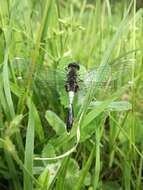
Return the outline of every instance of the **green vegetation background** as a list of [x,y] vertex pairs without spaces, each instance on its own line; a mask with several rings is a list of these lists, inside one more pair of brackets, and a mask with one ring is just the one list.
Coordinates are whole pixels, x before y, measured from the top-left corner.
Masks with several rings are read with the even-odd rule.
[[[143,190],[143,184],[142,178],[143,168],[143,121],[142,117],[143,113],[143,74],[143,16],[142,1],[130,1],[122,0],[118,1],[100,0],[93,1],[81,0],[73,0],[69,1],[63,0],[21,0],[1,0],[0,3],[0,189],[5,190],[47,190],[78,190],[82,189],[95,190]],[[74,60],[79,62],[84,68],[91,71],[98,67],[97,77],[98,81],[102,81],[104,77],[109,77],[109,73],[105,72],[109,68],[113,69],[118,80],[116,80],[116,88],[112,89],[108,88],[108,86],[98,89],[96,83],[92,83],[82,96],[83,100],[80,104],[75,97],[75,121],[70,136],[67,135],[65,127],[67,108],[67,95],[62,93],[60,83],[60,75],[57,80],[53,71],[60,70],[61,65],[65,65]],[[48,158],[41,161],[41,157]]]

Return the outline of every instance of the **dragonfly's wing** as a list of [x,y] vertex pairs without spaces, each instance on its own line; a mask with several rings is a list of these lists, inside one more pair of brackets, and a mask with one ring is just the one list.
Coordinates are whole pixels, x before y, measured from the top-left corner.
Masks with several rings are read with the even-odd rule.
[[119,67],[113,70],[113,67],[109,66],[111,65],[106,65],[106,67],[100,67],[96,69],[94,69],[84,74],[83,78],[80,82],[79,80],[79,86],[81,95],[84,96],[89,89],[93,87],[95,89],[96,97],[98,97],[98,93],[100,97],[104,96],[104,97],[109,95],[117,90],[117,88],[123,86],[128,83],[131,79],[131,66],[129,65],[124,66],[124,68]]
[[44,100],[45,105],[47,105],[47,101],[48,103],[51,97],[55,103],[56,106],[60,100],[60,103],[66,107],[68,106],[68,97],[67,93],[65,89],[65,85],[66,73],[65,71],[60,72],[55,69],[56,70],[50,69],[45,68],[41,70],[37,70],[39,71],[37,73],[36,71],[33,77],[33,83],[35,84],[31,85],[34,87],[33,90],[36,95],[37,93],[38,97],[40,93],[40,99],[42,96],[42,103]]
[[[64,77],[65,79],[66,73],[66,66],[62,69],[58,70],[57,68],[52,68],[45,64],[41,65],[42,64],[36,64],[34,71],[34,73],[32,73],[33,77],[33,81],[40,82],[47,84],[49,84],[51,86],[53,85],[54,87],[56,77],[60,78],[59,79],[59,80],[63,80]],[[12,62],[15,73],[18,80],[19,78],[24,79],[26,76],[27,78],[27,72],[29,72],[31,60],[31,58],[23,57],[15,57]]]
[[109,64],[96,66],[91,68],[92,69],[88,70],[89,71],[82,74],[81,73],[81,77],[83,74],[87,79],[90,78],[91,78],[97,81],[97,77],[98,79],[97,75],[100,74],[100,78],[100,79],[104,79],[104,80],[109,77],[108,76],[112,77],[112,79],[118,78],[118,74],[120,73],[124,74],[126,70],[127,71],[130,70],[132,68],[132,64],[134,64],[133,60],[122,60],[124,61],[116,62],[115,63],[111,65]]
[[[105,67],[107,68],[100,68],[100,69],[98,68],[84,74],[84,78],[83,80],[86,86],[87,85],[97,82],[95,83],[103,82],[107,81],[111,75],[111,68],[108,64],[108,66]],[[100,73],[100,77],[99,75]]]
[[[107,64],[106,66],[99,66],[94,67],[87,71],[85,67],[81,65],[80,67],[78,80],[79,90],[79,94],[84,95],[80,97],[84,97],[84,96],[89,89],[91,85],[93,85],[98,89],[102,91],[102,94],[104,94],[103,91],[108,90],[111,94],[111,89],[114,89],[114,85],[115,86],[117,81],[127,74],[129,75],[130,71],[131,63],[127,62],[123,61],[125,62],[118,63],[111,65]],[[43,97],[41,102],[45,101],[47,103],[49,97],[57,97],[53,94],[59,95],[60,100],[61,102],[64,106],[68,105],[68,96],[65,90],[65,86],[66,78],[67,73],[66,66],[62,67],[52,68],[45,65],[36,65],[36,68],[33,75],[33,84],[35,85],[32,85],[35,91],[34,92],[38,94],[43,94],[39,97]],[[30,65],[31,60],[27,59],[18,59],[14,60],[14,68],[17,74],[17,77],[21,77],[24,81],[25,73],[27,73],[27,68],[29,68],[29,63]],[[96,92],[96,97],[98,97],[97,93]],[[47,95],[50,94],[49,96]]]
[[[114,88],[119,78],[119,81],[123,76],[128,74],[129,77],[129,68],[127,67],[122,68],[119,69],[115,72],[113,72],[111,67],[110,66],[106,66],[106,68],[97,68],[96,70],[88,71],[90,72],[84,71],[84,73],[80,73],[77,80],[78,80],[79,89],[82,91],[82,90],[86,92],[89,88],[92,84],[93,85],[99,88],[107,88],[108,86],[108,89]],[[41,72],[37,72],[35,76],[34,77],[34,83],[39,85],[42,88],[48,89],[49,88],[56,89],[59,91],[65,90],[66,76],[66,71],[54,70],[56,71],[50,70],[46,70],[45,68],[45,70]]]
[[[81,65],[80,67],[79,76],[79,85],[80,89],[88,89],[91,84],[101,87],[104,86],[113,86],[115,81],[119,78],[122,78],[123,75],[125,75],[126,71],[129,71],[133,61],[129,61],[124,59],[117,62],[111,65],[107,64],[104,66],[98,65],[100,66],[96,67],[98,66],[91,68],[88,72],[85,67]],[[67,73],[66,68],[67,66],[58,67],[54,69],[49,67],[45,65],[37,65],[36,68],[35,72],[33,76],[33,82],[37,85],[46,88],[55,88],[58,86],[59,89],[64,89],[66,78]],[[26,73],[25,69],[28,65],[30,63],[30,59],[20,58],[16,58],[14,61],[15,67],[18,76],[24,77],[24,73]]]
[[44,68],[41,70],[37,70],[39,71],[35,72],[33,79],[34,79],[34,83],[41,84],[41,88],[43,86],[49,88],[47,87],[56,88],[57,85],[64,88],[66,77],[66,72],[64,71],[51,70],[51,69]]
[[84,82],[85,86],[88,86],[94,83],[96,83],[96,86],[101,86],[106,85],[113,82],[112,81],[116,82],[115,81],[119,79],[120,79],[125,76],[127,77],[127,73],[130,78],[131,70],[132,65],[130,64],[121,64],[111,65],[107,64],[104,66],[100,66],[97,68],[93,68],[93,69],[89,71],[84,73],[83,76],[81,74],[82,81]]

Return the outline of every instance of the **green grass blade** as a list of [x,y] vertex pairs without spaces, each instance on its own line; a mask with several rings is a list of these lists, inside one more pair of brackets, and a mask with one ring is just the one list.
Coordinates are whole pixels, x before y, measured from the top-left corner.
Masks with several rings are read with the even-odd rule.
[[[26,135],[25,153],[24,163],[25,169],[26,167],[28,171],[29,171],[32,176],[33,173],[33,159],[34,143],[34,137],[35,119],[33,114],[34,110],[33,106],[31,101],[29,100],[28,104],[29,108],[29,112],[28,125]],[[28,173],[24,171],[24,190],[28,190],[26,189],[32,190],[33,188],[33,184],[31,178],[28,174]]]
[[81,190],[86,176],[88,172],[90,167],[93,160],[96,155],[95,154],[96,146],[93,146],[92,150],[85,165],[84,166],[80,174],[78,181],[75,185],[75,186],[74,190]]
[[65,158],[64,158],[58,173],[57,177],[56,190],[63,190],[64,188],[66,174],[69,161],[70,160],[70,156],[69,156]]
[[5,158],[8,168],[9,174],[10,174],[10,178],[12,181],[12,183],[11,183],[14,188],[14,189],[19,190],[21,190],[22,189],[19,176],[18,177],[16,166],[11,154],[15,149],[15,147],[10,145],[12,145],[12,144],[9,138],[10,137],[5,137],[5,139],[0,139],[0,141],[1,141],[3,145]]
[[120,89],[119,89],[106,100],[101,103],[100,106],[96,107],[88,113],[85,117],[83,122],[83,126],[82,126],[83,128],[87,125],[92,121],[96,118],[95,117],[105,110],[111,103],[112,102],[118,98],[124,93],[122,92],[125,92],[129,86],[130,85],[127,85],[125,86]]
[[20,185],[20,180],[17,173],[17,168],[16,170],[15,164],[9,152],[5,151],[5,158],[7,162],[8,167],[11,179],[12,179],[12,183],[15,190],[22,190],[21,183]]
[[101,160],[100,155],[100,148],[101,144],[100,143],[102,128],[103,127],[99,125],[96,130],[96,136],[95,134],[96,142],[96,157],[95,168],[95,172],[94,172],[95,174],[93,184],[94,190],[95,190],[97,189],[100,178],[101,163],[100,158]]
[[32,105],[33,109],[32,107],[33,111],[33,115],[35,122],[35,132],[41,143],[43,142],[45,138],[44,137],[44,131],[43,130],[41,121],[39,116],[38,111],[36,108],[36,107],[32,101],[31,102]]
[[12,119],[15,115],[14,107],[11,95],[11,93],[9,81],[8,67],[7,60],[8,62],[8,58],[6,54],[5,57],[6,55],[3,68],[3,76],[4,90],[7,102],[9,107],[9,111],[11,116]]

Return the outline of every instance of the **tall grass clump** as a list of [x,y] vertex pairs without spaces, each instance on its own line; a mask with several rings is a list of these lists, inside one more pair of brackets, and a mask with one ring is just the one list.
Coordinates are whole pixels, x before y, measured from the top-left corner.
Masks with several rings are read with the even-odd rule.
[[[142,75],[143,63],[143,11],[141,2],[136,0],[129,1],[125,0],[118,1],[84,0],[71,1],[45,0],[41,1],[29,0],[20,1],[16,0],[9,1],[1,0],[0,3],[0,189],[19,190],[64,190],[62,189],[75,190],[85,189],[92,190],[115,190],[119,189],[132,190],[141,190],[143,187],[142,175],[143,165],[143,122],[142,118],[143,110],[143,103],[142,98],[143,90],[142,86],[143,79]],[[77,92],[74,102],[74,112],[75,114],[74,125],[70,135],[67,135],[65,125],[67,110],[68,97],[64,89],[62,70],[69,63],[74,61],[79,62],[81,69],[81,77],[86,76],[88,69],[93,80],[90,85],[85,87],[81,87],[82,92]],[[113,80],[114,86],[108,86],[108,82],[99,88],[98,83],[103,84],[106,78]]]

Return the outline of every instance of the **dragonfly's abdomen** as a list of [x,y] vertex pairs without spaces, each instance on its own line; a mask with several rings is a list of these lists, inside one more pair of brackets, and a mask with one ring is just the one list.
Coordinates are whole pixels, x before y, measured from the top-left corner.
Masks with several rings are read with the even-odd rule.
[[73,117],[74,119],[73,110],[73,105],[71,104],[68,109],[67,121],[66,126],[68,134],[69,133],[73,125]]

